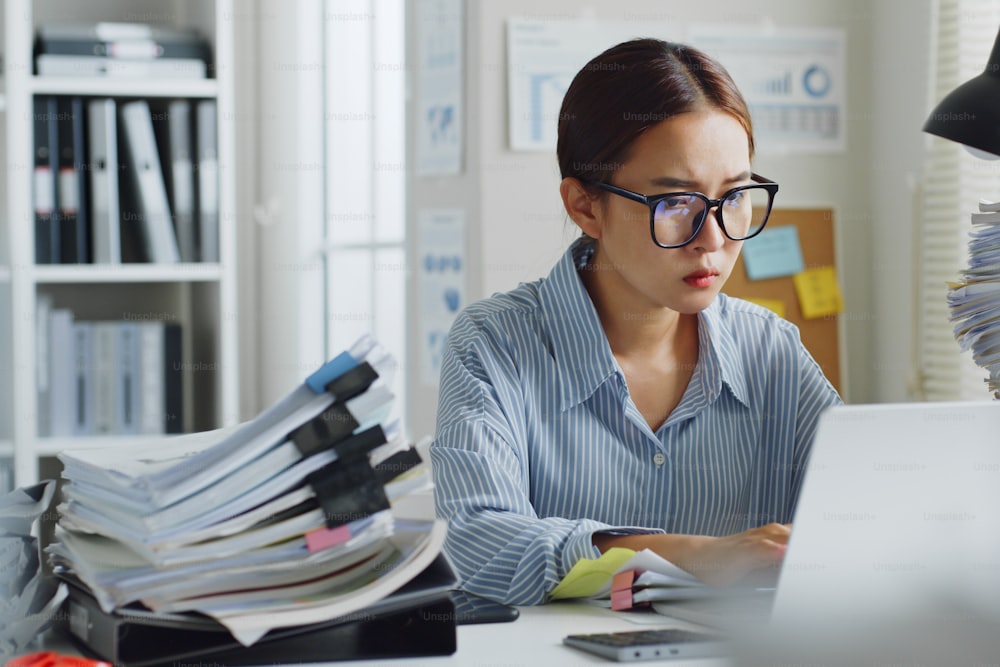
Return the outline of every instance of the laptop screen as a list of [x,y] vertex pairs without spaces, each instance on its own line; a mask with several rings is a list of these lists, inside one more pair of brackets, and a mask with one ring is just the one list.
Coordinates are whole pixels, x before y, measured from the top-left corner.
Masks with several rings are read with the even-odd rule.
[[828,409],[821,418],[798,505],[772,611],[772,625],[785,626],[884,618],[956,599],[991,612],[1000,611],[1000,469],[1000,402],[920,403],[841,406]]

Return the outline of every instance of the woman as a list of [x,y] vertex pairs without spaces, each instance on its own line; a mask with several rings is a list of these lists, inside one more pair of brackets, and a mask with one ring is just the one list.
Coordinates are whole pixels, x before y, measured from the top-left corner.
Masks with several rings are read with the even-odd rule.
[[649,548],[710,584],[726,584],[780,563],[788,540],[791,519],[819,413],[841,400],[801,343],[796,326],[755,305],[719,294],[745,241],[763,229],[777,185],[752,173],[753,139],[749,112],[736,86],[722,66],[694,48],[648,39],[625,42],[597,56],[577,74],[566,93],[560,115],[557,152],[562,176],[560,191],[565,209],[582,234],[546,278],[468,306],[452,327],[443,363],[436,438],[431,448],[438,514],[450,522],[446,549],[469,592],[515,604],[540,604],[579,558],[595,558],[610,547]]

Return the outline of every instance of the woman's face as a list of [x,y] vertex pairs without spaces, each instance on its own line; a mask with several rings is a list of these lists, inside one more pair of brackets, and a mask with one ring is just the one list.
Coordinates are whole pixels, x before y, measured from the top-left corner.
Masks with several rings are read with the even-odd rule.
[[[598,211],[599,247],[594,260],[605,265],[592,267],[611,282],[610,286],[634,309],[667,308],[685,314],[697,313],[710,305],[729,276],[743,243],[730,240],[722,233],[713,208],[697,237],[683,248],[663,249],[654,244],[650,236],[648,206],[607,192]],[[715,109],[707,109],[677,115],[661,122],[638,137],[632,145],[629,158],[612,177],[611,184],[645,195],[654,195],[679,191],[695,191],[715,200],[734,187],[750,183],[749,143],[746,131],[734,115]]]

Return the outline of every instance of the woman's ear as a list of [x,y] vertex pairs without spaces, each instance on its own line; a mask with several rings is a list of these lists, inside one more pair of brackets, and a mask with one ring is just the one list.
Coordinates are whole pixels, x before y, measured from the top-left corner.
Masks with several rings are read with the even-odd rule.
[[584,234],[595,239],[600,238],[603,218],[600,200],[589,192],[578,179],[571,177],[565,177],[560,184],[560,192],[566,212]]

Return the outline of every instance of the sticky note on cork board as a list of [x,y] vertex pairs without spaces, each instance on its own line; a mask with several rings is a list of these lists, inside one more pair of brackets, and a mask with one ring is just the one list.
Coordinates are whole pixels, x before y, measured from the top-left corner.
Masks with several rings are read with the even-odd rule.
[[797,226],[787,225],[764,230],[757,236],[745,242],[742,251],[747,278],[752,281],[795,275],[803,271],[805,267]]
[[835,268],[831,266],[824,266],[803,271],[793,276],[793,281],[798,298],[803,317],[807,319],[813,319],[840,314],[843,310],[843,298],[839,288]]

